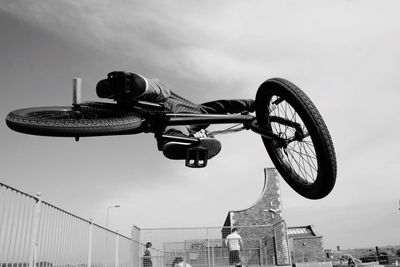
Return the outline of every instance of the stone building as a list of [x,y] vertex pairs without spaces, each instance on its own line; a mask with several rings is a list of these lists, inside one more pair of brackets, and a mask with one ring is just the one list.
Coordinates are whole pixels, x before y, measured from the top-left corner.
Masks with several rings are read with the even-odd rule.
[[179,256],[192,266],[229,266],[229,252],[225,243],[226,236],[231,233],[233,227],[237,227],[244,242],[244,246],[240,254],[242,263],[247,266],[263,266],[284,265],[289,266],[293,263],[322,261],[324,257],[322,237],[316,234],[312,226],[287,227],[282,215],[283,211],[282,201],[280,193],[280,177],[275,168],[264,169],[264,186],[261,194],[255,203],[246,209],[229,211],[223,227],[214,227],[200,228],[196,227],[184,228],[171,228],[141,229],[136,226],[132,227],[132,250],[133,266],[142,267],[144,246],[146,242],[151,241],[153,245],[151,254],[154,266],[171,266],[174,259]]
[[[253,205],[246,209],[240,210],[232,210],[228,212],[222,232],[222,238],[224,238],[230,233],[230,229],[234,227],[240,227],[239,232],[243,239],[249,242],[255,242],[252,240],[260,240],[260,250],[266,253],[259,259],[262,264],[269,264],[288,265],[293,262],[306,262],[317,261],[316,257],[323,257],[323,237],[316,234],[312,226],[288,227],[282,217],[282,203],[280,193],[280,176],[275,168],[266,168],[264,171],[264,186],[261,194],[259,198]],[[247,255],[251,262],[252,255]],[[250,245],[255,247],[255,244]]]
[[323,240],[322,236],[317,235],[311,225],[307,225],[309,226],[289,227],[287,229],[289,241],[289,245],[291,253],[291,257],[293,262],[309,262],[320,261],[325,259],[323,244]]

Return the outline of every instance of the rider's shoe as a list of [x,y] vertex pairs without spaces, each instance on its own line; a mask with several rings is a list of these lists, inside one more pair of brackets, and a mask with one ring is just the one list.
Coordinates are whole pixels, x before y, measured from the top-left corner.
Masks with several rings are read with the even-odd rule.
[[183,160],[187,158],[187,153],[188,149],[204,149],[208,152],[206,153],[207,157],[207,160],[212,158],[220,152],[221,148],[221,143],[217,139],[211,138],[200,138],[200,143],[197,145],[192,145],[187,143],[174,141],[168,142],[163,146],[163,152],[164,156],[170,159],[177,160]]
[[146,89],[146,80],[141,76],[134,73],[122,72],[112,72],[108,74],[108,78],[99,81],[96,86],[96,92],[99,98],[107,98],[111,99],[116,98],[126,98],[127,100],[131,100],[143,95]]
[[103,79],[99,81],[96,86],[96,92],[98,97],[103,98],[113,98],[111,97],[115,94],[114,93],[108,80],[107,79]]
[[[165,157],[176,160],[186,159],[187,157],[188,149],[194,149],[198,148],[207,150],[207,160],[215,156],[220,152],[221,148],[221,143],[217,139],[211,138],[200,138],[198,144],[194,145],[189,143],[174,141],[165,141],[165,139],[158,139],[157,143],[159,150],[162,150]],[[166,133],[167,135],[179,137],[189,137],[176,129],[169,129]]]

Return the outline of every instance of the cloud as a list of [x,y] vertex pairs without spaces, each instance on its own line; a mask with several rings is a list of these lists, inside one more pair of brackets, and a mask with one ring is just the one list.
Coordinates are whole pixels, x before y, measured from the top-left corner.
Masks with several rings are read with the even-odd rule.
[[[99,2],[88,0],[79,2],[63,1],[9,1],[0,8],[25,20],[39,25],[69,41],[83,42],[92,47],[121,58],[127,57],[135,66],[157,75],[168,76],[175,85],[174,76],[211,85],[215,91],[226,92],[229,88],[239,91],[249,86],[249,81],[255,80],[259,82],[271,75],[283,73],[294,75],[312,67],[319,71],[333,72],[332,67],[339,68],[344,67],[338,62],[353,58],[349,54],[362,47],[362,43],[370,40],[370,35],[379,36],[375,41],[390,38],[393,27],[383,27],[381,20],[372,20],[360,13],[354,13],[350,11],[359,9],[368,14],[373,14],[373,5],[367,4],[340,2],[336,4],[321,4],[309,2],[318,5],[311,10],[307,4],[301,5],[290,2],[277,4],[272,2],[258,1],[250,3],[235,1],[204,2],[188,1],[161,2],[157,1],[105,1]],[[281,11],[289,17],[280,16]],[[340,14],[342,20],[335,19]],[[395,22],[390,16],[387,20]]]
[[[298,196],[283,182],[284,206],[298,210],[299,217],[304,216],[303,211],[310,208],[308,217],[331,218],[324,213],[323,205],[334,202],[335,216],[344,216],[337,207],[371,198],[371,192],[379,192],[379,197],[386,200],[396,193],[398,163],[396,159],[399,105],[398,74],[400,53],[398,48],[400,21],[397,15],[400,3],[396,1],[337,1],[333,2],[307,1],[299,3],[295,1],[196,1],[184,0],[162,1],[100,1],[90,0],[76,1],[58,0],[29,1],[15,0],[1,2],[0,10],[32,26],[32,35],[21,34],[14,39],[11,31],[4,30],[4,40],[16,40],[18,44],[25,42],[25,46],[8,43],[7,56],[14,59],[11,66],[3,62],[2,69],[7,70],[7,79],[1,80],[4,88],[29,88],[16,90],[2,91],[2,99],[18,99],[20,105],[35,101],[55,101],[51,94],[69,85],[60,84],[60,79],[77,70],[92,68],[91,72],[84,72],[93,83],[110,68],[124,68],[160,78],[184,96],[196,102],[219,98],[254,97],[257,87],[266,79],[275,76],[286,78],[303,88],[320,110],[332,134],[338,157],[339,169],[338,182],[332,194],[319,202],[311,202]],[[1,146],[11,152],[3,152],[7,157],[18,158],[29,166],[33,166],[38,175],[36,187],[48,180],[55,188],[58,183],[52,179],[57,170],[43,170],[38,162],[49,162],[56,166],[60,164],[53,156],[61,150],[65,153],[61,158],[71,166],[77,166],[87,180],[84,185],[88,187],[93,180],[106,186],[95,186],[101,193],[97,204],[102,207],[113,201],[119,201],[132,208],[130,222],[140,215],[140,224],[161,224],[143,206],[149,196],[163,199],[163,215],[172,224],[177,221],[170,216],[178,197],[170,193],[179,188],[195,200],[178,203],[182,209],[190,210],[197,205],[201,211],[206,211],[199,199],[215,205],[213,215],[224,217],[227,210],[245,207],[253,202],[262,184],[262,168],[272,166],[258,136],[245,133],[221,138],[224,146],[220,157],[213,159],[206,170],[196,171],[184,169],[183,163],[167,161],[155,150],[153,140],[137,137],[102,138],[83,142],[74,148],[67,142],[52,139],[52,148],[37,138],[12,139],[18,144]],[[103,157],[104,149],[120,160],[112,166],[107,165],[112,159]],[[241,198],[226,196],[222,192],[238,189],[242,192]],[[64,173],[57,175],[58,179],[67,179],[73,172],[67,169]],[[14,163],[4,167],[3,172],[9,170],[11,179],[19,175],[10,170]],[[69,159],[74,155],[86,156],[84,162]],[[335,239],[335,229],[326,227],[330,238]],[[352,217],[366,215],[354,207]],[[32,154],[39,146],[41,153],[33,159]],[[46,87],[31,94],[26,96],[30,89]],[[27,63],[37,63],[36,68],[27,68]],[[160,204],[151,202],[151,209],[159,208]],[[92,160],[87,153],[90,150],[94,151]],[[199,218],[195,211],[191,211],[194,218]],[[27,51],[14,50],[27,47]],[[91,172],[98,167],[101,171]],[[321,224],[328,223],[321,218]]]

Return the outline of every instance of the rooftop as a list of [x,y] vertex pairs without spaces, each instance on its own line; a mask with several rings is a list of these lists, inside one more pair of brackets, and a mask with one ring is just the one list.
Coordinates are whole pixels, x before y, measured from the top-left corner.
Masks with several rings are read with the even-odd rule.
[[311,226],[301,226],[297,227],[288,227],[287,230],[288,235],[290,238],[301,237],[313,237],[317,236],[313,230]]

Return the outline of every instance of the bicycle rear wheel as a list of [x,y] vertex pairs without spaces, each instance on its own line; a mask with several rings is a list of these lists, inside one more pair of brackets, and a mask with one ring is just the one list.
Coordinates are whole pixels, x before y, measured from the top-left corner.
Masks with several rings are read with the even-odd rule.
[[70,137],[96,136],[130,134],[141,132],[144,120],[141,116],[135,113],[126,113],[115,104],[102,103],[96,102],[88,102],[77,107],[67,106],[41,107],[37,107],[20,109],[10,112],[6,118],[6,122],[9,128],[15,131],[27,134],[47,136]]
[[277,78],[266,80],[259,88],[256,97],[256,115],[258,126],[268,130],[278,136],[277,141],[266,137],[262,137],[263,142],[269,155],[275,166],[283,178],[296,192],[305,197],[311,199],[319,199],[328,195],[334,187],[337,169],[335,152],[331,138],[327,127],[315,106],[302,90],[287,80]]

